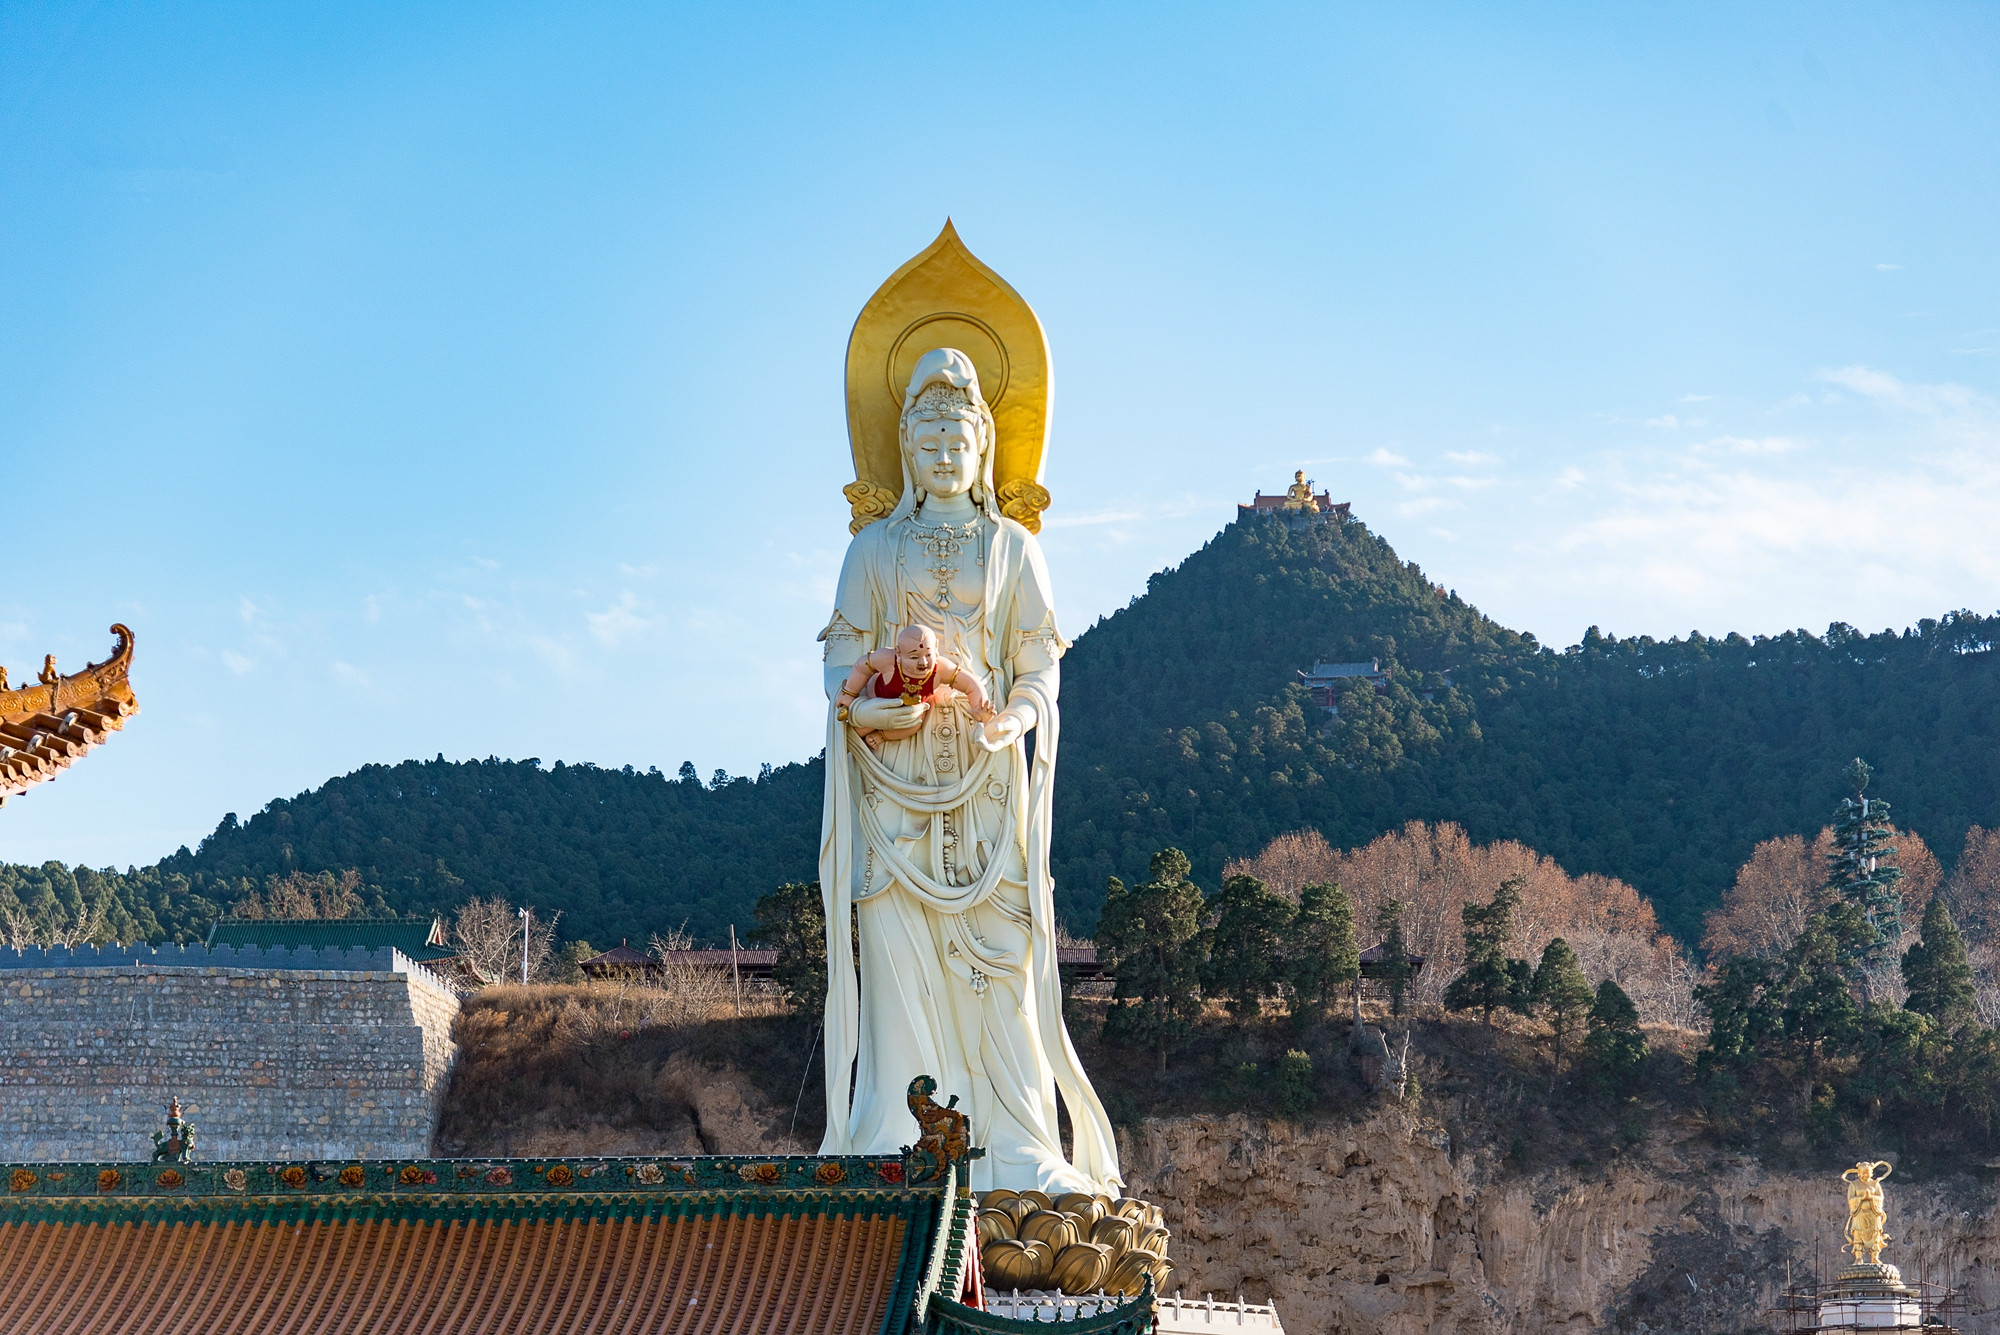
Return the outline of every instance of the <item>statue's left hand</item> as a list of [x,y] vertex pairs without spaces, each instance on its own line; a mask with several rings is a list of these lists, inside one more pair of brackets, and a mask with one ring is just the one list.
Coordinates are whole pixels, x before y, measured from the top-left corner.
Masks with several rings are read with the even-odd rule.
[[980,745],[989,751],[999,751],[1019,740],[1027,729],[1028,721],[1020,712],[1007,707],[982,724],[978,737]]

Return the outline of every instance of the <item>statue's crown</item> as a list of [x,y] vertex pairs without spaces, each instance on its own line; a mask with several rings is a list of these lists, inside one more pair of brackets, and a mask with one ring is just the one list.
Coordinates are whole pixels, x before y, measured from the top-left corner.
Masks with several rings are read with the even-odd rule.
[[947,383],[934,382],[924,388],[909,409],[911,415],[921,418],[966,415],[975,415],[976,411],[967,390]]

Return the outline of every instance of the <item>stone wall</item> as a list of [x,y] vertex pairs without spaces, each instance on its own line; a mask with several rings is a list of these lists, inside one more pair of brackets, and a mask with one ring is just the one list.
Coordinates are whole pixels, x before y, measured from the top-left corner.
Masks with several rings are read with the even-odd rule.
[[12,1161],[125,1160],[148,1157],[168,1099],[177,1096],[198,1133],[197,1156],[206,1159],[311,1159],[425,1157],[456,1048],[451,1035],[459,1005],[450,988],[397,952],[173,951],[28,956],[0,950],[0,1158]]

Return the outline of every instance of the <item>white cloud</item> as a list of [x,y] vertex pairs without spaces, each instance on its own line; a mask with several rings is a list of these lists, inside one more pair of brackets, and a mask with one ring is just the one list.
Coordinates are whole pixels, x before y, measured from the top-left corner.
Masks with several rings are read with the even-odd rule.
[[1753,438],[1725,435],[1695,446],[1696,452],[1747,455],[1775,455],[1791,453],[1806,448],[1806,443],[1793,437],[1775,436]]
[[628,640],[651,628],[652,620],[639,614],[639,599],[630,591],[624,591],[617,602],[602,612],[585,612],[585,618],[592,636],[606,648],[615,650]]
[[1043,528],[1072,528],[1138,522],[1148,518],[1144,511],[1133,509],[1118,509],[1059,515],[1050,513],[1043,516]]
[[1860,364],[1833,370],[1822,369],[1817,375],[1820,380],[1836,384],[1877,402],[1929,415],[1963,412],[1981,403],[1980,396],[1968,387],[1949,382],[1932,385],[1909,385],[1892,375]]
[[1463,502],[1457,500],[1443,497],[1423,497],[1418,499],[1398,504],[1395,508],[1397,515],[1405,517],[1414,517],[1432,513],[1442,510],[1456,510],[1464,508]]
[[1580,469],[1574,466],[1566,466],[1556,477],[1554,484],[1557,489],[1565,491],[1574,490],[1582,486],[1587,479],[1585,473]]
[[1874,266],[1878,271],[1887,272],[1900,270],[1901,265],[1894,263],[1878,263]]
[[1477,451],[1447,451],[1444,458],[1466,467],[1492,466],[1501,463],[1501,459],[1495,455]]
[[232,672],[240,676],[249,673],[256,665],[255,660],[231,650],[223,650],[220,655],[221,660]]
[[[1971,602],[2000,586],[2000,407],[1961,385],[1909,383],[1873,368],[1854,366],[1819,374],[1859,397],[1834,410],[1824,441],[1793,435],[1721,435],[1689,451],[1608,456],[1598,498],[1520,546],[1521,568],[1490,573],[1493,584],[1546,597],[1567,586],[1566,605],[1599,608],[1609,596],[1650,634],[1669,627],[1766,632],[1838,619],[1869,626],[1901,624]],[[1555,483],[1559,492],[1582,482],[1581,470],[1566,468]],[[1600,614],[1579,612],[1578,626]]]
[[359,669],[348,663],[336,660],[331,665],[330,671],[335,680],[347,685],[363,689],[369,688],[372,684],[368,676]]
[[1378,447],[1366,457],[1366,462],[1381,467],[1409,467],[1410,460],[1385,448]]
[[1669,413],[1656,417],[1645,419],[1644,424],[1648,426],[1667,429],[1677,428],[1680,424],[1679,419],[1673,414]]
[[1680,396],[1676,401],[1682,403],[1692,403],[1707,402],[1712,399],[1713,395],[1688,393]]

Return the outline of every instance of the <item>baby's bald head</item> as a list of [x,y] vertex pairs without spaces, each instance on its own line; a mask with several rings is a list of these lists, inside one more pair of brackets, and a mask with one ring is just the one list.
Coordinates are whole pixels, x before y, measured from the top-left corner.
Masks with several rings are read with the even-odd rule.
[[937,638],[931,629],[918,623],[904,627],[896,639],[895,654],[899,668],[905,678],[927,676],[934,666],[937,655]]

